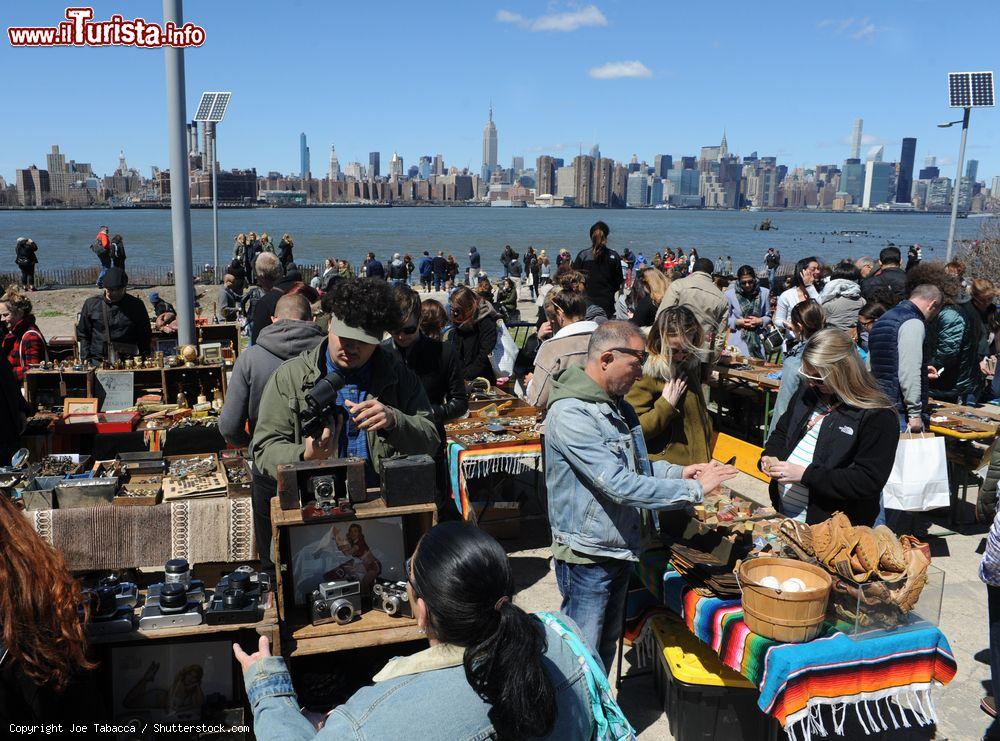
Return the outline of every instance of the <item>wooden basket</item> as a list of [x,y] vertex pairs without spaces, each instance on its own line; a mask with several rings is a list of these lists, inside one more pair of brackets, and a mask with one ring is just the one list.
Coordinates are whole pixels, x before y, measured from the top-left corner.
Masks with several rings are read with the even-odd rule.
[[[770,557],[763,557],[743,562],[738,569],[745,623],[751,631],[772,640],[790,643],[799,643],[811,640],[818,635],[825,617],[832,580],[828,573],[815,565],[789,559]],[[794,576],[806,583],[806,590],[799,592],[789,592],[762,586],[758,583],[767,575],[775,576],[780,583]]]

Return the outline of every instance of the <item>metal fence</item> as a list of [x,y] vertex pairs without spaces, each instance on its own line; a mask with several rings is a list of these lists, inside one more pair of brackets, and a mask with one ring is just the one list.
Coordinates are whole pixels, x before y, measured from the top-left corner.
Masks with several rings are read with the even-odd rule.
[[[101,268],[99,266],[35,270],[35,286],[39,288],[49,288],[95,286]],[[174,284],[174,272],[169,266],[155,267],[137,267],[126,267],[130,287],[144,287],[170,285]],[[0,277],[0,287],[20,283],[21,277],[20,272],[1,272]],[[194,273],[195,283],[210,284],[215,283],[211,270]],[[306,284],[320,271],[316,266],[298,266]]]

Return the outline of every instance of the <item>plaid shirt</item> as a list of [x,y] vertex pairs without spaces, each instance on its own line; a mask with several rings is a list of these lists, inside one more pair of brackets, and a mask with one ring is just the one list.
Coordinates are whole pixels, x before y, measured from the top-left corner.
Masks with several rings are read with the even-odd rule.
[[2,341],[2,348],[14,371],[17,380],[23,382],[26,370],[31,365],[40,363],[46,359],[47,355],[45,340],[35,324],[33,314],[23,318],[10,329]]

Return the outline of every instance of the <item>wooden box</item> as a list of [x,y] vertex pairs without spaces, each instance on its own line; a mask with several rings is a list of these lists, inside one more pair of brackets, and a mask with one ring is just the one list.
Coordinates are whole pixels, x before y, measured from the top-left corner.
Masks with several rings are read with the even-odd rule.
[[357,458],[347,458],[296,462],[292,464],[283,464],[278,466],[277,475],[277,484],[278,500],[283,510],[302,510],[303,498],[300,491],[309,477],[335,471],[344,471],[347,493],[351,502],[363,502],[369,497],[365,485],[364,460]]
[[[308,606],[295,606],[290,532],[297,527],[356,522],[367,519],[398,517],[402,520],[403,552],[407,559],[412,555],[421,536],[438,522],[436,504],[422,504],[388,508],[380,498],[357,505],[353,516],[337,520],[315,521],[303,520],[300,509],[284,510],[276,497],[271,503],[272,533],[276,567],[276,601],[282,628],[282,652],[287,656],[327,653],[343,650],[419,640],[425,637],[419,630],[415,618],[393,617],[376,610],[369,609],[349,624],[311,625]],[[378,497],[378,489],[371,489],[371,495]]]

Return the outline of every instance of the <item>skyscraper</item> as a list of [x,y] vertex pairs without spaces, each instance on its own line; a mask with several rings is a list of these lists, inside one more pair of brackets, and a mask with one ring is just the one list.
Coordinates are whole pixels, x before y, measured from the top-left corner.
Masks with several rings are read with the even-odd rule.
[[429,179],[432,169],[432,157],[424,155],[426,156],[421,156],[419,160],[418,173],[419,178],[424,180]]
[[907,203],[911,202],[912,179],[915,155],[916,138],[907,137],[903,138],[897,178],[896,203]]
[[969,159],[966,164],[965,177],[969,179],[974,183],[976,182],[978,174],[978,160],[974,159]]
[[871,147],[866,157],[866,162],[882,162],[884,155],[884,146],[876,145]]
[[556,167],[552,157],[548,155],[543,155],[537,158],[536,165],[536,193],[539,195],[556,195]]
[[874,160],[869,160],[865,165],[865,181],[862,205],[866,210],[879,204],[888,202],[891,196],[890,185],[894,168],[892,164]]
[[862,134],[863,124],[863,119],[858,117],[855,121],[852,136],[852,145],[850,157],[854,159],[860,159],[861,153]]
[[376,151],[369,153],[369,161],[368,178],[378,178],[380,175],[380,153]]
[[403,160],[399,157],[397,152],[394,151],[390,163],[390,169],[389,173],[390,177],[402,178],[403,174]]
[[592,147],[590,151],[590,156],[596,161],[601,158],[601,154],[599,144],[595,143]]
[[330,157],[328,179],[332,182],[340,181],[342,177],[338,158],[336,153],[335,146],[331,143],[331,148]]
[[445,173],[443,154],[437,154],[433,156],[432,170],[432,174],[439,176],[443,176]]
[[524,169],[524,156],[513,156],[512,159],[511,169],[513,170],[515,176],[519,175]]
[[300,177],[304,179],[308,177],[310,172],[310,159],[309,148],[307,145],[306,135],[303,131],[300,135]]
[[489,182],[493,173],[497,170],[498,154],[498,145],[497,130],[493,120],[493,111],[491,103],[489,111],[489,117],[483,133],[482,162],[482,169],[481,176],[484,181]]
[[658,154],[654,157],[654,175],[658,178],[666,178],[668,173],[672,168],[672,155]]
[[851,197],[853,204],[861,204],[865,189],[865,166],[859,162],[857,158],[851,158],[843,165],[840,184],[840,191],[848,193]]
[[636,171],[629,174],[627,179],[626,196],[626,203],[627,207],[645,207],[648,203],[648,176],[644,173]]
[[630,173],[639,172],[640,164],[637,157],[637,154],[633,153],[632,157],[627,167],[628,172]]
[[586,208],[593,207],[594,189],[594,169],[595,161],[588,155],[578,155],[574,160],[574,171],[576,183],[576,205]]

